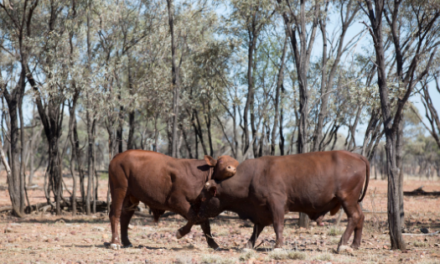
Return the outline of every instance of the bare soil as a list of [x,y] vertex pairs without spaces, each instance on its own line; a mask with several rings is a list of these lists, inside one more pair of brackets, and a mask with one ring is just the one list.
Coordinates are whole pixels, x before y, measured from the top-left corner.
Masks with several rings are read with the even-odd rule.
[[[371,180],[367,195],[363,203],[363,208],[367,210],[363,233],[361,248],[350,253],[338,254],[334,252],[346,225],[345,214],[339,227],[334,225],[337,216],[326,216],[324,222],[325,226],[313,226],[307,230],[297,226],[298,213],[287,213],[284,232],[285,240],[284,251],[272,251],[275,235],[272,227],[266,227],[257,241],[258,248],[254,251],[243,252],[242,248],[252,234],[252,222],[239,219],[232,213],[225,213],[211,221],[214,237],[222,249],[217,251],[208,248],[200,228],[196,225],[190,234],[178,241],[175,237],[175,231],[185,223],[184,219],[177,215],[162,218],[158,224],[154,224],[152,217],[134,217],[131,223],[132,227],[129,232],[131,241],[134,247],[118,250],[111,250],[104,247],[104,242],[110,241],[111,235],[108,217],[104,212],[90,216],[80,215],[72,216],[71,212],[65,211],[62,216],[38,212],[20,219],[4,214],[0,214],[0,263],[440,263],[440,234],[426,236],[419,230],[426,227],[430,233],[440,230],[440,197],[404,197],[406,231],[413,235],[404,235],[408,250],[404,252],[390,250],[390,245],[386,219],[386,197],[387,181]],[[427,191],[440,191],[440,181],[414,178],[406,178],[404,185],[404,191],[411,191],[421,186]],[[42,175],[37,175],[34,182],[41,187],[28,192],[31,204],[45,201]],[[0,172],[0,207],[9,205],[9,196],[4,172]],[[107,179],[100,179],[99,200],[106,200],[107,188]],[[64,177],[67,187],[71,190],[72,178]],[[65,190],[64,194],[67,198],[70,194]]]

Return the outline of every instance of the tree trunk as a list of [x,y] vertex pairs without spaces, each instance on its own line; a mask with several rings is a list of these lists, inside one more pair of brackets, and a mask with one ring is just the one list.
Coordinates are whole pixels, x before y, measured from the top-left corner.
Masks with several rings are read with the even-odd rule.
[[399,249],[403,250],[406,248],[401,231],[400,209],[399,178],[399,170],[397,162],[398,151],[397,142],[398,135],[395,126],[399,127],[400,119],[394,121],[398,123],[393,124],[393,120],[389,95],[389,91],[387,85],[387,81],[384,50],[384,44],[382,28],[382,18],[384,10],[384,0],[375,0],[375,11],[371,2],[367,0],[366,1],[369,12],[369,18],[371,23],[372,29],[371,33],[373,38],[376,54],[376,59],[378,82],[379,91],[386,142],[385,148],[387,160],[388,190],[388,200],[387,204],[388,212],[388,222],[392,249]]
[[132,149],[134,149],[134,140],[135,122],[135,111],[133,110],[134,111],[130,111],[128,115],[129,115],[129,130],[127,144],[127,150]]
[[204,117],[207,130],[209,147],[210,147],[210,154],[208,155],[213,156],[214,154],[213,146],[212,142],[211,125],[211,113],[210,104],[208,103],[207,109],[204,109],[205,113],[204,112]]
[[284,71],[284,62],[287,49],[288,38],[286,34],[282,55],[280,62],[280,67],[278,75],[276,90],[275,99],[275,103],[274,101],[275,107],[275,114],[274,121],[271,138],[271,155],[275,155],[275,141],[278,123],[279,123],[279,118],[280,92],[282,85],[283,87]]
[[280,113],[280,118],[279,131],[280,139],[279,143],[280,155],[283,156],[284,154],[284,149],[285,141],[283,131],[284,112],[283,102],[284,94],[284,85],[281,85],[281,95],[280,102],[281,100]]
[[10,138],[10,166],[9,164],[10,171],[7,175],[8,189],[12,207],[13,209],[13,214],[17,216],[22,217],[24,213],[24,195],[22,195],[23,181],[21,171],[21,167],[19,166],[20,158],[20,152],[19,139],[20,131],[18,125],[18,120],[17,109],[20,104],[24,90],[24,78],[25,70],[22,68],[19,81],[10,94],[6,87],[6,83],[2,88],[4,97],[8,105],[10,122],[9,132]]
[[[77,128],[77,122],[75,118],[73,121],[73,136],[74,144],[73,142],[74,147],[73,150],[75,153],[75,155],[79,177],[79,181],[81,197],[82,201],[85,201],[86,197],[85,187],[84,180],[85,177],[82,165],[81,158],[80,158],[82,155],[79,143],[79,140]],[[85,208],[82,209],[85,210]]]
[[182,131],[182,135],[185,143],[185,145],[187,149],[187,154],[188,152],[187,158],[193,159],[193,157],[191,147],[189,141],[187,137],[186,132],[182,125],[180,123],[179,127],[180,125],[180,130]]
[[15,183],[15,180],[12,174],[12,172],[6,158],[5,154],[3,150],[3,146],[2,141],[0,136],[0,155],[1,161],[5,169],[7,174],[8,188],[12,206],[13,214],[19,216],[19,217],[23,217],[23,215],[20,211],[20,202],[15,192],[12,193],[12,196],[11,193],[11,188],[13,192],[15,188],[12,183]]
[[[253,55],[256,44],[257,38],[254,31],[249,32],[248,47],[248,68],[247,72],[248,90],[246,101],[243,113],[244,128],[244,137],[243,148],[242,153],[246,153],[250,143],[249,128],[248,112],[250,112],[250,116],[251,120],[250,120],[252,127],[252,134],[255,135],[257,131],[254,131],[254,127],[253,122],[255,118],[254,113],[254,106],[253,108],[254,100],[254,92],[252,71],[254,66],[253,59]],[[252,24],[253,28],[256,26]]]
[[180,86],[179,73],[180,63],[178,67],[176,64],[176,47],[174,31],[174,18],[175,12],[173,0],[167,0],[168,13],[169,23],[171,38],[172,68],[172,74],[173,96],[173,102],[172,107],[173,105],[172,128],[172,151],[171,155],[176,158],[177,156],[178,133],[177,132],[179,109],[178,105],[179,101],[179,94]]
[[123,120],[124,116],[123,111],[124,113],[124,109],[121,105],[120,107],[119,116],[119,124],[116,133],[116,141],[118,145],[118,153],[122,153],[123,151]]
[[[298,129],[297,153],[306,153],[309,151],[307,142],[308,136],[308,129],[307,125],[309,97],[308,84],[307,76],[309,67],[311,53],[316,34],[318,23],[320,7],[318,1],[315,2],[314,7],[310,33],[307,32],[306,25],[306,1],[301,1],[300,6],[299,17],[298,17],[290,11],[290,17],[296,17],[296,24],[292,29],[291,22],[294,18],[289,18],[287,13],[283,13],[283,16],[287,31],[288,36],[290,37],[298,79],[299,95],[299,113],[300,113]],[[306,214],[300,213],[299,226],[308,228],[310,220]],[[299,42],[296,35],[298,32]]]
[[92,211],[91,204],[92,194],[93,196],[92,191],[94,190],[93,186],[95,173],[94,172],[94,145],[95,121],[95,117],[93,113],[90,113],[90,110],[87,110],[86,116],[87,120],[87,129],[88,147],[87,151],[88,155],[87,154],[88,160],[88,182],[87,186],[86,207],[86,211],[87,215],[90,215]]

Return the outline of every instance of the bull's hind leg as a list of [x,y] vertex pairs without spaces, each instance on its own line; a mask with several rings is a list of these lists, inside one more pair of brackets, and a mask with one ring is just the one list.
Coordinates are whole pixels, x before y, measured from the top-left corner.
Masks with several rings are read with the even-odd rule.
[[254,248],[255,244],[256,241],[258,237],[264,228],[266,226],[259,224],[254,224],[252,236],[251,237],[245,246],[245,248],[249,248],[250,249]]
[[343,201],[342,205],[347,215],[348,221],[348,223],[345,232],[344,232],[338,245],[338,249],[337,250],[338,252],[344,248],[348,243],[348,241],[351,235],[360,221],[361,217],[360,213],[363,213],[358,210],[359,206],[356,200],[352,202]]
[[361,243],[362,232],[364,220],[365,217],[359,204],[357,204],[357,207],[358,213],[360,216],[358,221],[354,229],[354,238],[351,247],[355,249],[358,249]]
[[[274,248],[282,248],[283,246],[284,241],[283,237],[284,221],[284,202],[270,202],[271,211],[272,211],[273,220],[273,224],[274,230],[276,234],[276,243]],[[274,199],[272,199],[276,201],[278,200]]]
[[124,247],[132,247],[132,245],[129,240],[128,237],[128,227],[131,219],[139,203],[139,200],[132,196],[126,196],[123,203],[122,213],[120,218],[121,232],[121,237],[122,243]]
[[219,248],[219,246],[214,240],[212,236],[211,231],[209,220],[205,220],[207,221],[203,221],[200,225],[205,236],[209,247],[215,249]]
[[111,192],[112,200],[110,212],[109,216],[111,225],[112,234],[112,238],[111,242],[109,246],[114,249],[119,249],[121,244],[120,245],[120,241],[118,231],[118,227],[121,214],[122,207],[123,205],[124,199],[126,195],[127,188],[111,188]]

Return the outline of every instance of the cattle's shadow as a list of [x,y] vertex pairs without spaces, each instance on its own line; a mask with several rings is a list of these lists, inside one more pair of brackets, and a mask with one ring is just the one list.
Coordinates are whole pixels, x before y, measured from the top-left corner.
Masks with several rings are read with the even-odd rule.
[[107,249],[112,250],[108,248],[105,245],[101,244],[74,244],[70,245],[65,245],[61,247],[68,248],[96,248]]

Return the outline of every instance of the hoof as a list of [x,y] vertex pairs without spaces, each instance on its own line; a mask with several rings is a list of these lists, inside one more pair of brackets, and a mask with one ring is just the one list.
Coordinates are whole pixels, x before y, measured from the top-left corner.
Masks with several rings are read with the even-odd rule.
[[346,245],[342,245],[341,247],[340,245],[337,251],[337,253],[342,254],[340,253],[345,253],[351,255],[353,254],[353,249],[350,247]]
[[114,250],[118,250],[122,247],[118,244],[113,244],[113,243],[109,245],[109,248]]
[[132,248],[133,246],[131,243],[127,245],[125,245],[121,248]]
[[176,233],[176,238],[179,239],[183,237],[180,232],[179,229]]
[[208,246],[213,249],[215,250],[219,250],[220,248],[218,244],[214,242],[214,244],[212,244],[208,243]]
[[359,249],[359,245],[351,245],[351,248],[354,250],[358,250]]

